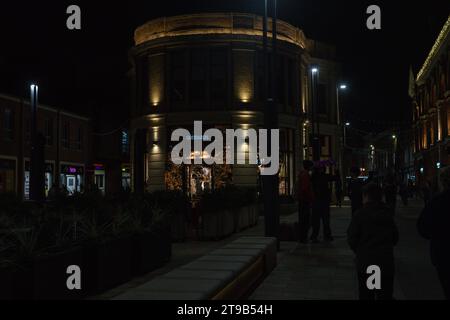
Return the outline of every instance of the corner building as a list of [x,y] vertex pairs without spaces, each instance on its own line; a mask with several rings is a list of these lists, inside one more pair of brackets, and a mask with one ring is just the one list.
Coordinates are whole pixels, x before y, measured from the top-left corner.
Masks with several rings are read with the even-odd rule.
[[[230,182],[242,186],[258,186],[259,172],[257,165],[192,165],[174,166],[170,160],[170,151],[174,144],[169,140],[174,129],[185,128],[193,134],[194,121],[203,121],[203,132],[209,128],[258,129],[264,127],[264,96],[263,17],[247,14],[209,13],[161,18],[146,23],[135,31],[135,45],[130,52],[132,67],[130,74],[132,92],[130,138],[133,172],[133,180],[141,178],[147,191],[175,189],[184,189],[192,196]],[[280,159],[279,190],[281,195],[291,195],[296,177],[303,159],[313,157],[310,139],[311,125],[310,89],[311,78],[310,71],[311,65],[319,66],[317,118],[320,122],[322,147],[321,160],[338,160],[341,128],[337,125],[336,98],[336,89],[339,67],[334,61],[336,52],[333,47],[308,39],[301,30],[285,22],[279,20],[277,24],[277,101],[280,135]],[[268,22],[268,49],[270,62],[272,51],[271,18]],[[136,144],[145,144],[142,152],[136,152]],[[235,151],[248,153],[259,151],[246,149]]]

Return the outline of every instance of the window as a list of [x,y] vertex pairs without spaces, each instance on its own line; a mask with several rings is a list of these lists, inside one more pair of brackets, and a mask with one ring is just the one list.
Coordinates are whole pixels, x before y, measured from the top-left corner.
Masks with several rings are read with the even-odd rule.
[[82,150],[83,146],[83,131],[82,127],[79,127],[77,131],[76,149],[77,150]]
[[4,109],[3,119],[3,123],[4,139],[10,141],[14,139],[14,111],[9,108],[5,108],[7,109]]
[[52,146],[53,144],[53,120],[50,118],[46,118],[45,121],[44,134],[45,132],[45,145],[48,146]]
[[286,71],[285,66],[285,61],[283,56],[279,55],[277,59],[277,62],[275,66],[276,70],[277,81],[276,86],[277,95],[278,103],[281,104],[285,104],[286,102],[286,97],[285,92],[286,86],[285,75]]
[[288,82],[287,86],[288,92],[288,105],[291,106],[295,106],[296,104],[297,92],[297,88],[301,88],[299,87],[301,86],[296,83],[296,74],[298,71],[294,60],[289,58],[288,63]]
[[63,148],[68,149],[70,148],[70,125],[68,121],[65,121],[63,125],[62,140],[62,144]]
[[175,51],[171,53],[171,78],[172,84],[171,95],[170,95],[173,102],[181,102],[185,101],[186,91],[186,80],[185,57],[185,51]]
[[218,103],[224,103],[226,99],[227,95],[227,58],[226,49],[213,49],[211,53],[211,97],[213,102]]
[[207,57],[205,49],[196,49],[191,51],[191,60],[190,89],[190,97],[192,102],[205,102],[206,96],[206,67]]

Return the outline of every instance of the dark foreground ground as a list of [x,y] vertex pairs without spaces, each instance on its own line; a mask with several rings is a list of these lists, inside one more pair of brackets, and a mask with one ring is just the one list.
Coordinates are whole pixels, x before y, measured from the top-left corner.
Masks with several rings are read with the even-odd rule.
[[[357,282],[353,259],[353,254],[346,243],[346,232],[350,219],[350,209],[347,205],[341,208],[333,207],[331,211],[331,222],[335,241],[331,243],[324,243],[303,245],[295,242],[282,242],[280,251],[278,255],[278,265],[274,270],[251,295],[249,299],[300,300],[308,299],[319,300],[331,299],[336,300],[348,300],[357,299]],[[422,205],[421,201],[412,201],[407,208],[400,204],[397,210],[396,219],[400,234],[400,239],[395,251],[396,265],[396,274],[394,295],[397,300],[426,299],[444,299],[435,270],[430,261],[427,241],[423,240],[416,232],[416,221]],[[264,228],[262,217],[258,226],[234,235],[227,239],[217,242],[191,242],[173,244],[173,260],[162,268],[143,277],[137,278],[130,282],[96,297],[93,299],[110,299],[122,293],[132,291],[136,287],[179,266],[187,263],[241,236],[248,235],[262,235]],[[298,215],[294,212],[291,216],[282,217],[282,221],[296,221]]]

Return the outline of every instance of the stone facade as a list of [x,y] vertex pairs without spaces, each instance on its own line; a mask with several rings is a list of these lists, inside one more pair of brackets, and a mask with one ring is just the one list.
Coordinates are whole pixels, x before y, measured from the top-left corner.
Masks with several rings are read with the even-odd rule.
[[[147,191],[162,190],[173,187],[168,181],[168,172],[170,165],[169,157],[171,145],[170,136],[173,129],[184,128],[191,131],[195,120],[203,121],[204,130],[214,127],[223,129],[227,128],[256,129],[264,127],[264,95],[263,76],[264,72],[262,26],[262,17],[246,14],[215,13],[180,16],[153,20],[138,28],[135,33],[135,44],[130,53],[132,68],[130,72],[132,88],[131,125],[131,148],[135,147],[134,139],[137,130],[146,129],[144,172]],[[280,142],[280,194],[290,195],[303,159],[312,157],[309,138],[311,129],[308,120],[311,115],[310,100],[310,66],[314,64],[321,67],[320,80],[323,107],[319,112],[322,140],[322,159],[338,159],[340,130],[336,123],[336,84],[338,79],[339,67],[334,61],[334,49],[306,38],[301,30],[280,20],[278,26],[277,89],[277,106],[279,114]],[[257,186],[259,180],[258,167],[254,165],[233,165],[231,171],[233,184],[247,186]],[[206,168],[183,168],[186,172],[179,171],[180,175],[187,175],[186,182],[188,191],[195,188],[192,176],[194,171],[203,170],[205,175],[214,175],[214,170]],[[271,27],[269,27],[269,57],[271,53]],[[136,158],[131,161],[136,164]]]

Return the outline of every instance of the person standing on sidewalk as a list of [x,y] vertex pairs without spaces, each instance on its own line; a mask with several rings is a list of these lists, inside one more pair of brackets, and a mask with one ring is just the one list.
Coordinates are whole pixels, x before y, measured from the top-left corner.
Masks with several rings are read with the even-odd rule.
[[397,186],[395,182],[395,178],[392,174],[388,174],[383,184],[383,189],[386,203],[391,209],[392,214],[395,215],[396,206],[397,192]]
[[308,234],[310,226],[311,214],[311,209],[313,201],[313,192],[311,180],[311,171],[313,167],[313,162],[306,159],[303,163],[303,170],[299,173],[297,181],[297,190],[298,207],[299,241],[302,243],[308,243]]
[[362,181],[360,181],[359,177],[361,173],[361,171],[359,167],[354,167],[350,168],[351,180],[348,187],[348,194],[351,201],[351,203],[352,217],[353,217],[356,211],[361,208],[363,204],[362,193],[363,184]]
[[329,242],[333,241],[330,225],[330,212],[331,194],[330,183],[335,179],[330,175],[326,174],[324,166],[317,166],[312,176],[312,182],[314,198],[312,208],[312,234],[310,239],[312,243],[319,243],[318,238],[320,230],[321,221],[322,222],[323,228],[324,241]]
[[446,299],[450,301],[450,250],[449,252],[450,240],[450,167],[445,167],[441,172],[440,178],[443,191],[427,203],[418,220],[417,225],[419,234],[426,239],[430,240],[430,246],[431,260],[437,271]]
[[335,186],[335,193],[337,205],[340,209],[342,206],[342,199],[343,195],[342,182],[340,172],[339,170],[336,170],[335,177],[336,175]]
[[[359,288],[359,296],[360,300],[393,300],[394,262],[393,247],[398,243],[398,230],[395,224],[390,208],[385,205],[382,201],[382,190],[377,184],[371,183],[363,187],[363,208],[357,210],[351,222],[347,232],[347,238],[350,248],[356,253],[356,266],[358,274]],[[370,290],[367,286],[367,280],[370,274],[367,274],[367,268],[374,265],[379,266],[381,273],[381,289]]]

